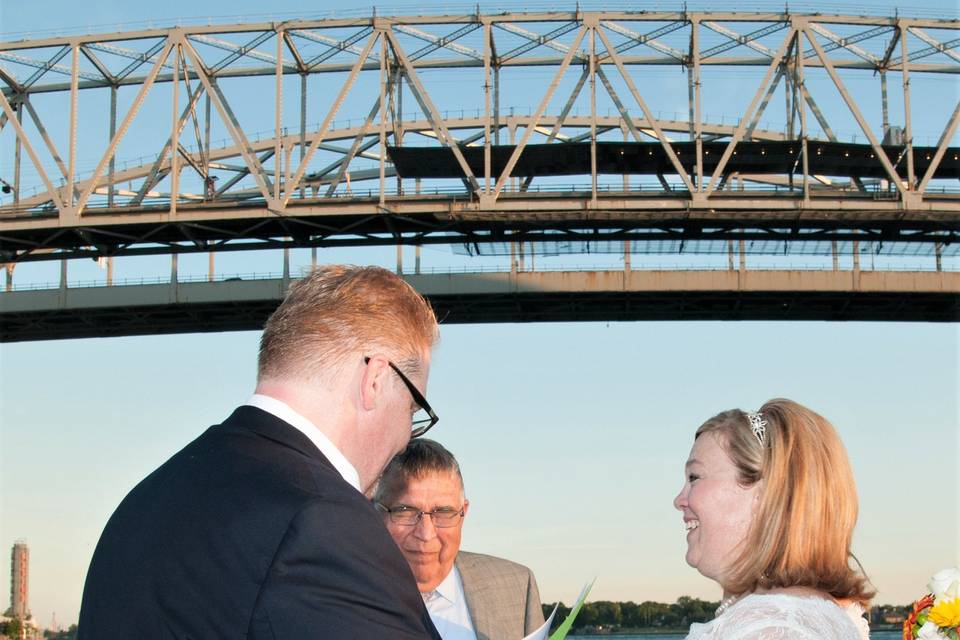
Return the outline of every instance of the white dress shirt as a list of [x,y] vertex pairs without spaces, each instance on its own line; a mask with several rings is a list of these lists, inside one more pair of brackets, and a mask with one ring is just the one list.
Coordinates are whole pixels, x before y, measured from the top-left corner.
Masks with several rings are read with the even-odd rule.
[[455,565],[450,573],[433,591],[422,594],[427,609],[431,619],[443,640],[477,640],[476,635],[466,602],[462,581],[458,570]]
[[289,424],[304,434],[320,451],[348,483],[362,493],[358,473],[355,468],[326,435],[309,420],[295,411],[287,404],[275,398],[255,393],[246,404],[257,408],[271,414]]

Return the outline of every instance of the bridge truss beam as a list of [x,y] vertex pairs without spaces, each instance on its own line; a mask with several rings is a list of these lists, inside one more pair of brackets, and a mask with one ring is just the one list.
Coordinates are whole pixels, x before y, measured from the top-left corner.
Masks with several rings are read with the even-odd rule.
[[[954,140],[960,116],[960,100],[941,123],[925,123],[940,139],[918,159],[910,116],[910,79],[922,74],[960,74],[960,21],[909,18],[732,12],[535,12],[525,13],[390,17],[188,27],[0,43],[0,154],[11,154],[0,180],[11,196],[0,201],[0,261],[11,262],[77,257],[301,246],[499,242],[506,238],[565,239],[572,235],[629,241],[634,235],[731,240],[759,237],[841,240],[865,233],[892,242],[955,243],[960,232],[960,198],[943,190],[943,181],[960,167]],[[869,145],[873,178],[867,179],[853,162],[840,177],[814,174],[811,143],[837,141],[822,99],[831,93]],[[573,189],[562,189],[537,169],[520,177],[515,171],[539,142],[589,147],[591,165]],[[706,77],[713,69],[756,69],[749,103],[726,124],[705,122]],[[881,128],[869,122],[868,96],[849,90],[850,74],[877,78],[885,93],[888,72],[902,75],[904,139],[897,139],[885,113]],[[654,173],[604,172],[597,164],[598,147],[619,137],[656,143],[668,164]],[[393,163],[390,148],[408,148],[411,137],[452,154],[459,174],[425,184]],[[729,170],[744,144],[773,139],[796,142],[799,152],[790,170],[747,174]],[[687,74],[689,119],[662,118],[648,74],[655,67],[680,68]],[[445,115],[439,106],[448,94],[431,76],[472,71],[479,74],[475,117]],[[539,95],[532,83],[523,91],[536,107],[528,116],[506,115],[501,93],[506,76],[544,68],[549,78]],[[81,99],[98,100],[109,94],[111,109],[102,109],[109,138],[97,142],[77,125]],[[783,131],[765,131],[758,126],[773,96],[783,96],[789,117]],[[142,150],[156,141],[156,153],[118,170],[120,148]],[[338,114],[370,108],[361,126],[336,126]],[[292,80],[300,80],[299,114],[287,104]],[[579,77],[558,117],[547,112],[572,84]],[[404,97],[418,103],[424,116],[404,117]],[[482,148],[483,164],[475,170],[467,158],[470,147]],[[693,159],[680,158],[678,142],[693,144]],[[820,138],[808,127],[808,111],[826,132]],[[220,148],[211,144],[211,128],[230,139]],[[570,115],[576,101],[589,103],[588,115]],[[615,116],[599,114],[598,99],[614,105]],[[323,116],[320,126],[307,128],[307,111]],[[270,131],[261,137],[250,127],[271,121]],[[79,151],[93,171],[81,177]],[[313,104],[308,97],[309,80],[320,90]],[[704,143],[721,144],[718,162]],[[126,107],[118,110],[118,91],[125,88]],[[641,184],[646,177],[658,179],[659,189]],[[499,145],[502,131],[510,135],[511,145]]]

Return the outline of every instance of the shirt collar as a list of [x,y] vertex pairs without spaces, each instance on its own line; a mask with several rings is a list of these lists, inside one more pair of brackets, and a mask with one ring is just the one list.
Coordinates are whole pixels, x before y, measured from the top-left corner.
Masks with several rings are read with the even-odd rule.
[[454,566],[444,579],[434,590],[438,596],[453,604],[457,604],[462,596],[462,582],[457,568],[454,564]]
[[317,426],[282,401],[272,397],[260,394],[254,394],[246,404],[257,408],[271,414],[289,424],[305,435],[320,451],[328,460],[345,480],[358,491],[362,491],[360,487],[359,475],[355,468],[343,454]]

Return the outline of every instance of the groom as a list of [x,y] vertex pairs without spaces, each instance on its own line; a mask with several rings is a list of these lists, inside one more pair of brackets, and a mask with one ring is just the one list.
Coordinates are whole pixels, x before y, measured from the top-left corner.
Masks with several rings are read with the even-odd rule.
[[[96,549],[86,578],[79,623],[79,638],[375,638],[439,640],[407,565],[365,495],[391,457],[438,420],[424,398],[431,350],[438,333],[435,317],[426,301],[398,276],[380,268],[332,266],[318,269],[291,287],[288,296],[267,322],[262,336],[256,394],[221,424],[213,426],[143,480],[124,499],[107,524]],[[422,424],[412,420],[421,409],[428,415]]]

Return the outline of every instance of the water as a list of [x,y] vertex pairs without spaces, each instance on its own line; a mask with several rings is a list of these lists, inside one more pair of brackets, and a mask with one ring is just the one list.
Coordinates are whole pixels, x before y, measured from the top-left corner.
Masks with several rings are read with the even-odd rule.
[[[684,640],[686,634],[666,633],[652,633],[652,634],[607,636],[614,637],[618,640]],[[903,634],[899,631],[885,631],[873,631],[870,636],[871,640],[901,640]],[[595,635],[589,636],[574,636],[572,635],[567,637],[570,640],[597,640],[604,637]]]

